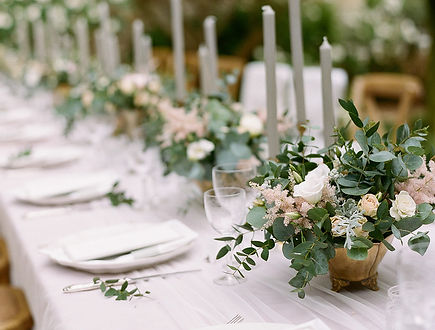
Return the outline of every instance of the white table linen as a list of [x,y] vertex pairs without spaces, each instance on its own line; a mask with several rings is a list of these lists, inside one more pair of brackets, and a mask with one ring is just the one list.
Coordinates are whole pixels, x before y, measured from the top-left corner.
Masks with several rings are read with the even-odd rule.
[[[258,267],[248,274],[246,282],[234,287],[216,286],[212,280],[220,270],[220,264],[205,262],[211,250],[216,251],[220,247],[211,240],[217,236],[208,225],[200,202],[191,203],[188,207],[187,201],[195,192],[195,187],[175,175],[161,177],[157,164],[155,150],[144,154],[153,164],[143,164],[151,168],[131,171],[135,166],[125,157],[126,141],[110,138],[95,144],[100,148],[95,153],[70,166],[45,170],[32,169],[0,171],[0,230],[7,243],[11,260],[12,282],[23,289],[27,297],[37,330],[136,329],[194,329],[199,327],[225,323],[237,313],[242,315],[247,322],[272,322],[298,324],[318,317],[332,329],[385,329],[387,289],[396,284],[396,271],[397,253],[388,252],[379,269],[379,291],[361,290],[344,290],[340,293],[331,292],[328,276],[321,276],[312,280],[305,299],[300,300],[287,283],[293,273],[278,247],[271,255],[269,262],[259,261]],[[152,291],[148,297],[119,302],[106,298],[98,291],[69,294],[62,293],[62,288],[70,284],[90,281],[94,275],[60,266],[50,261],[47,256],[40,253],[38,249],[64,236],[98,226],[131,222],[137,223],[162,221],[177,217],[200,235],[192,251],[170,262],[148,269],[131,272],[128,276],[136,276],[156,271],[174,271],[177,267],[198,266],[204,267],[202,272],[155,279],[137,284],[140,289]],[[121,177],[121,184],[128,194],[136,196],[140,207],[132,208],[125,206],[115,208],[102,201],[85,208],[74,207],[68,212],[58,214],[27,218],[26,213],[42,208],[16,202],[11,192],[31,180],[48,175],[61,174],[67,175],[73,171],[99,169],[114,169]],[[0,145],[0,157],[11,150]],[[144,177],[153,181],[143,190]],[[186,214],[179,213],[179,209],[188,209]],[[427,253],[435,253],[433,244]],[[66,143],[60,139],[49,143]],[[393,244],[400,249],[400,243],[396,240]],[[435,227],[431,224],[432,237]]]

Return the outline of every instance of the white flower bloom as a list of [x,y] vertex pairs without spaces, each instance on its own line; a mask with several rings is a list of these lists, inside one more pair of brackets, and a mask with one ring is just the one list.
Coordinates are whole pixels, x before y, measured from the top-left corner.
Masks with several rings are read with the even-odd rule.
[[251,113],[246,113],[248,114],[245,114],[241,117],[239,126],[238,130],[240,133],[249,132],[250,135],[254,137],[260,135],[263,131],[263,123],[260,118],[256,115]]
[[390,209],[390,215],[397,220],[400,220],[401,218],[410,217],[416,214],[416,204],[412,197],[410,196],[408,192],[404,191],[400,191],[400,193],[399,194],[395,196],[395,200],[392,201],[392,206]]
[[362,196],[358,203],[358,207],[359,209],[364,215],[372,217],[372,218],[376,216],[378,207],[379,207],[379,202],[376,196],[372,194],[367,194]]
[[39,6],[35,4],[31,5],[29,5],[26,10],[28,19],[31,21],[34,21],[40,18],[41,14],[41,10]]
[[65,1],[66,6],[70,9],[75,10],[79,10],[83,8],[86,4],[86,0],[67,0],[69,1]]
[[5,12],[0,12],[0,29],[8,29],[13,26],[13,21],[12,16]]
[[320,201],[325,183],[328,179],[329,169],[325,164],[319,164],[317,168],[307,174],[305,178],[305,181],[294,186],[294,197],[300,197],[304,199],[311,204],[315,204]]
[[196,161],[201,160],[208,156],[214,149],[215,148],[214,144],[210,141],[205,139],[200,140],[192,143],[188,145],[187,150],[187,155],[188,159],[192,161]]
[[149,93],[145,91],[141,91],[143,92],[140,92],[135,95],[134,102],[136,106],[145,106],[151,103],[151,99]]
[[154,93],[158,93],[160,91],[161,87],[161,85],[159,81],[155,79],[149,82],[147,87],[148,87],[149,90]]
[[119,82],[119,87],[121,91],[125,94],[131,94],[138,90],[142,89],[146,86],[148,82],[148,78],[146,75],[133,73],[135,74],[128,74],[123,77],[122,78]]
[[94,94],[89,90],[85,90],[87,91],[84,91],[81,97],[81,100],[83,104],[86,108],[89,108],[92,104],[94,98]]

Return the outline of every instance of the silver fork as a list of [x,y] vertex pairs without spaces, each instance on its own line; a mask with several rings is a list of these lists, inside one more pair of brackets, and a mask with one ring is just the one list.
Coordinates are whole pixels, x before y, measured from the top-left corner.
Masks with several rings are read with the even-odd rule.
[[233,318],[228,321],[227,324],[234,324],[241,323],[244,319],[240,314],[236,314]]

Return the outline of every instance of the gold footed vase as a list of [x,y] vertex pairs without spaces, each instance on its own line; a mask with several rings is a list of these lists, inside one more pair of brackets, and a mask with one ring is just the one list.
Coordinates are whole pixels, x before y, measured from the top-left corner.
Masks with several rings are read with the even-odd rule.
[[[334,258],[329,261],[329,273],[333,291],[338,292],[342,289],[348,286],[353,282],[359,282],[365,287],[374,291],[380,290],[377,284],[377,278],[378,274],[377,269],[379,264],[382,260],[387,251],[387,249],[383,243],[374,243],[372,248],[368,249],[368,257],[364,260],[355,260],[348,257],[347,252],[345,248],[336,248],[335,251],[336,254]],[[386,238],[386,241],[391,242],[393,238],[392,235]]]
[[214,188],[213,187],[212,181],[208,180],[194,180],[195,183],[203,193],[210,189]]

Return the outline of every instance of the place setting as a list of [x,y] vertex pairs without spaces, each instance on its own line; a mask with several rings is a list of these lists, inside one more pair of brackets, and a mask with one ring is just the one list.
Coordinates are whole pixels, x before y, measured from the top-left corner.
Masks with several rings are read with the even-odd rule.
[[435,268],[433,242],[435,213],[434,81],[432,73],[435,8],[431,1],[419,3],[408,0],[351,0],[347,1],[295,0],[201,2],[193,0],[32,1],[0,3],[0,178],[0,306],[0,329],[16,330],[119,329],[147,329],[382,330],[435,329],[435,298],[431,282]]

